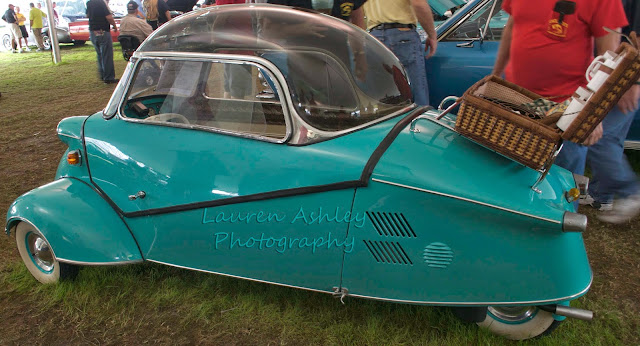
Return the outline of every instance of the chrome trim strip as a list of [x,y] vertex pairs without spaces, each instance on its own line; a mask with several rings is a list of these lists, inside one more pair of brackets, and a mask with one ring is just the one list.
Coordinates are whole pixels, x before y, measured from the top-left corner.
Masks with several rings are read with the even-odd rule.
[[[289,94],[283,92],[281,85],[287,86],[283,76],[279,73],[274,73],[274,71],[280,71],[269,61],[262,58],[253,56],[200,53],[170,52],[156,52],[146,53],[135,52],[133,57],[140,57],[136,61],[131,73],[127,81],[127,90],[123,93],[116,113],[118,118],[125,121],[144,124],[199,130],[215,133],[219,133],[243,138],[254,139],[274,143],[286,143],[293,135],[291,115],[288,109],[293,109]],[[284,138],[278,139],[264,136],[247,134],[245,133],[192,124],[166,123],[147,122],[142,119],[128,118],[121,113],[132,86],[129,82],[136,74],[139,64],[145,59],[168,60],[177,60],[182,61],[200,61],[210,63],[230,63],[245,64],[248,62],[259,68],[264,68],[273,76],[275,76],[278,83],[275,83],[279,95],[284,95],[289,108],[282,106],[285,121],[286,131]]]
[[60,258],[56,258],[59,262],[63,262],[69,264],[85,266],[109,266],[120,265],[137,264],[142,263],[145,261],[142,259],[136,260],[132,260],[116,262],[91,262],[77,261]]
[[455,302],[451,301],[447,302],[419,301],[397,299],[383,298],[363,295],[355,294],[349,294],[348,297],[353,297],[377,300],[387,302],[402,303],[420,305],[445,306],[485,306],[498,305],[502,306],[519,305],[538,305],[571,300],[578,298],[586,293],[590,288],[593,282],[593,274],[589,283],[585,289],[576,294],[570,296],[553,299],[545,300],[519,301],[517,302]]
[[159,261],[155,260],[147,259],[146,261],[174,267],[184,269],[192,270],[196,271],[224,276],[252,281],[257,282],[277,285],[287,287],[301,289],[316,292],[333,294],[333,291],[325,291],[287,284],[280,283],[263,280],[256,279],[218,272],[195,268],[173,264]]
[[428,190],[416,187],[401,184],[387,181],[375,178],[372,178],[373,181],[415,190],[428,193],[437,195],[456,199],[461,200],[472,203],[485,206],[512,213],[556,224],[562,224],[562,221],[545,218],[534,215],[529,214],[486,203],[462,197],[431,190]]
[[57,132],[58,136],[62,136],[74,139],[81,140],[81,138],[79,137],[66,134],[62,133],[58,133]]

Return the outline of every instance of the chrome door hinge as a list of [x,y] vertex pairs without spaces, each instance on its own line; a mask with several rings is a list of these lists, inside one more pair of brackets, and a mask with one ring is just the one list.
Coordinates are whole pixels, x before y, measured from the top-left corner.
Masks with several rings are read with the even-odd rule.
[[333,293],[334,298],[339,298],[341,303],[344,305],[345,305],[344,298],[348,296],[348,289],[343,287],[333,287]]

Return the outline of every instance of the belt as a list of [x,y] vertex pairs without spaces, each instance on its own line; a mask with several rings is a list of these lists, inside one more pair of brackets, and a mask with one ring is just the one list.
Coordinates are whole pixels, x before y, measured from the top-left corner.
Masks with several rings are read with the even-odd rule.
[[414,29],[417,27],[413,24],[392,23],[382,23],[372,28],[371,30],[382,30],[398,28],[405,28]]

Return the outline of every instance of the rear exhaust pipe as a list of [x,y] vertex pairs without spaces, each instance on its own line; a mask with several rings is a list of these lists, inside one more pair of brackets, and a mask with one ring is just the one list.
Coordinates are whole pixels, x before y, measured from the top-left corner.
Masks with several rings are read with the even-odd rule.
[[562,316],[588,321],[592,320],[594,315],[592,311],[561,305],[544,305],[539,307],[540,309],[546,311]]

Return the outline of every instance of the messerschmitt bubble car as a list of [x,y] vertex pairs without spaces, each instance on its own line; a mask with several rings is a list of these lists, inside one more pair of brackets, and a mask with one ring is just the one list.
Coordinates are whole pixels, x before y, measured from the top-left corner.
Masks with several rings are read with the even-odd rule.
[[104,111],[89,116],[64,118],[57,127],[58,136],[68,147],[52,182],[21,195],[9,208],[5,232],[15,237],[23,261],[35,278],[44,284],[75,276],[78,266],[132,264],[144,261],[333,294],[341,298],[357,297],[404,303],[454,307],[457,316],[514,339],[526,339],[551,331],[566,316],[589,319],[590,312],[570,307],[569,302],[587,293],[593,279],[581,233],[586,227],[586,217],[574,212],[576,182],[572,174],[554,165],[543,178],[540,173],[475,143],[455,132],[449,119],[437,110],[413,105],[408,77],[396,57],[372,36],[346,22],[317,13],[275,5],[228,5],[197,11],[176,18],[153,33],[134,54]]

